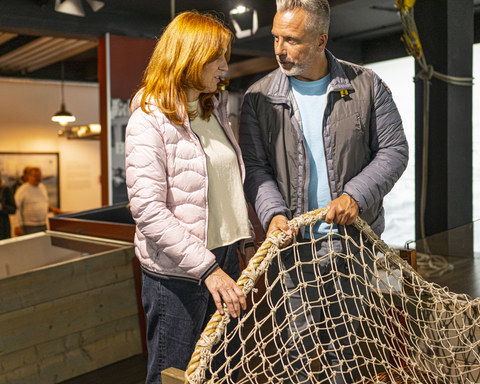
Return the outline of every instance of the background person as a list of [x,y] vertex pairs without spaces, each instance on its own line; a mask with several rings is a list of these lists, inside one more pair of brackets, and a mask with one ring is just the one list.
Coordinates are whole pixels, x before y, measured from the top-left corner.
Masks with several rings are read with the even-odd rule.
[[14,184],[12,186],[12,190],[15,195],[17,189],[23,184],[27,182],[28,178],[28,171],[30,170],[31,166],[26,166],[23,171],[23,173],[21,177],[18,177]]
[[27,171],[27,182],[20,186],[15,193],[15,200],[17,207],[15,235],[19,236],[44,231],[48,228],[46,222],[49,210],[55,214],[62,213],[59,208],[52,207],[49,203],[47,189],[42,182],[42,176],[40,168],[36,167],[30,167]]
[[[288,227],[287,220],[317,208],[329,207],[326,220],[315,225],[312,232],[299,233],[300,242],[309,242],[311,237],[319,239],[328,234],[331,223],[337,234],[343,225],[351,225],[359,214],[379,236],[385,225],[382,201],[406,168],[408,157],[408,147],[400,117],[389,89],[374,72],[366,68],[336,59],[326,48],[330,15],[329,3],[325,0],[277,0],[277,9],[272,28],[275,54],[280,67],[250,87],[245,96],[240,123],[240,142],[247,172],[245,191],[268,235],[278,229],[292,235],[293,228]],[[279,268],[289,271],[285,281],[289,294],[289,307],[277,312],[278,317],[289,315],[295,319],[281,336],[284,343],[282,361],[291,377],[284,382],[310,383],[307,371],[309,353],[322,344],[322,372],[318,380],[333,383],[353,382],[356,372],[353,348],[358,323],[351,320],[363,312],[361,297],[367,294],[366,287],[352,278],[328,279],[337,272],[347,276],[364,276],[366,270],[357,250],[353,249],[356,258],[351,263],[342,258],[323,257],[332,249],[338,254],[345,253],[344,245],[338,238],[329,243],[321,240],[316,243],[316,255],[311,254],[311,245],[299,246],[299,253],[304,281],[312,281],[321,273],[325,283],[319,287],[300,287],[292,251],[283,258]],[[321,331],[315,340],[307,327],[314,323]],[[304,314],[305,300],[316,304],[312,310]],[[320,263],[310,263],[313,256],[322,258]]]
[[[237,250],[240,246],[243,254],[246,240],[251,241],[251,230],[243,191],[244,167],[240,152],[227,118],[227,93],[222,91],[222,72],[227,71],[232,34],[222,23],[212,16],[193,12],[185,12],[177,16],[168,26],[157,43],[139,88],[131,103],[132,115],[129,120],[126,132],[126,179],[131,211],[136,223],[135,249],[144,273],[142,299],[147,318],[148,370],[146,383],[161,383],[161,371],[172,366],[185,370],[202,330],[216,309],[223,315],[223,301],[233,318],[237,318],[247,305],[242,291],[235,283],[240,274]],[[234,350],[238,348],[239,340],[234,340],[230,347]],[[253,254],[253,247],[247,247],[249,255]],[[229,328],[236,323],[232,320]]]
[[9,215],[15,214],[16,210],[16,206],[14,196],[12,191],[9,187],[4,185],[4,180],[0,171],[0,239],[6,239],[11,237],[11,229]]

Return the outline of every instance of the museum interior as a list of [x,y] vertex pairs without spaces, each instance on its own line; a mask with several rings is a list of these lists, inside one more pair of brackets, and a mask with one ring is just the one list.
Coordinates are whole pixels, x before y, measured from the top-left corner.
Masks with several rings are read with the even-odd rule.
[[[21,180],[25,166],[40,167],[51,205],[61,209],[62,214],[49,216],[47,232],[24,236],[14,236],[15,218],[11,214],[12,238],[0,242],[0,383],[113,383],[138,384],[145,381],[146,364],[145,321],[140,297],[142,273],[134,252],[135,223],[129,211],[125,180],[125,129],[130,115],[129,102],[140,81],[158,37],[174,15],[189,10],[214,11],[235,33],[229,65],[229,122],[237,135],[243,95],[250,85],[278,67],[273,48],[272,27],[276,0],[0,0],[0,172],[7,187]],[[400,186],[384,199],[388,225],[384,239],[393,248],[427,253],[433,257],[417,268],[426,280],[476,299],[480,293],[480,226],[480,115],[475,107],[480,101],[480,92],[474,76],[480,73],[480,0],[411,0],[417,34],[411,35],[411,25],[402,18],[398,0],[330,0],[331,18],[327,48],[339,59],[373,68],[387,82],[399,107],[409,141],[410,163]],[[252,210],[251,219],[256,226],[258,248],[265,237]],[[75,119],[62,125],[51,119],[60,112]]]

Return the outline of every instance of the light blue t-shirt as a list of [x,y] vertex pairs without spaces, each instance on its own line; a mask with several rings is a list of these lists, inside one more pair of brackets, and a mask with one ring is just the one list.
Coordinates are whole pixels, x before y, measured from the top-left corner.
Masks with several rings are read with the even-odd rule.
[[[309,157],[310,173],[310,179],[308,189],[308,210],[323,208],[331,201],[331,195],[328,178],[323,137],[323,121],[327,89],[330,82],[330,74],[319,80],[311,82],[306,82],[298,80],[293,77],[289,77],[292,91],[300,113],[303,133]],[[313,227],[314,237],[318,238],[327,234],[330,230],[330,225],[323,221],[318,223]],[[310,233],[306,229],[305,237],[310,239]],[[335,224],[334,226],[334,232],[338,232]]]

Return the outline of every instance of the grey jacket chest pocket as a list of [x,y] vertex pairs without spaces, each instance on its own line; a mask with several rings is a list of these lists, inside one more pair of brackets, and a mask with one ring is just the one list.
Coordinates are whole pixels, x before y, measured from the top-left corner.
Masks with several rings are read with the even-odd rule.
[[365,118],[358,112],[356,112],[351,115],[341,120],[335,122],[331,122],[330,129],[332,144],[332,155],[334,166],[336,170],[335,174],[341,181],[342,186],[362,170],[370,161],[371,151],[369,145],[369,132],[366,126]]
[[336,121],[330,120],[330,132],[331,136],[336,138],[337,141],[345,142],[358,145],[362,143],[368,147],[369,135],[368,128],[366,125],[365,117],[359,112],[354,112],[354,113],[340,120]]

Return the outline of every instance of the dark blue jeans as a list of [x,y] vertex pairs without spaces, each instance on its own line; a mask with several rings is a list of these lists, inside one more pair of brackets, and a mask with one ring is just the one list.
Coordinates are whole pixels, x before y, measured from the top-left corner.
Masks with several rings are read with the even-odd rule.
[[[204,283],[200,284],[176,279],[156,279],[143,274],[142,301],[147,320],[148,370],[146,384],[162,384],[161,372],[171,366],[185,371],[201,333],[216,309],[213,299]],[[238,257],[237,253],[238,243],[229,246],[218,248],[212,251],[216,257],[218,265],[231,277],[236,281],[240,274]],[[239,340],[229,344],[232,353],[240,346]],[[233,328],[237,323],[237,319],[231,319],[228,328]]]

